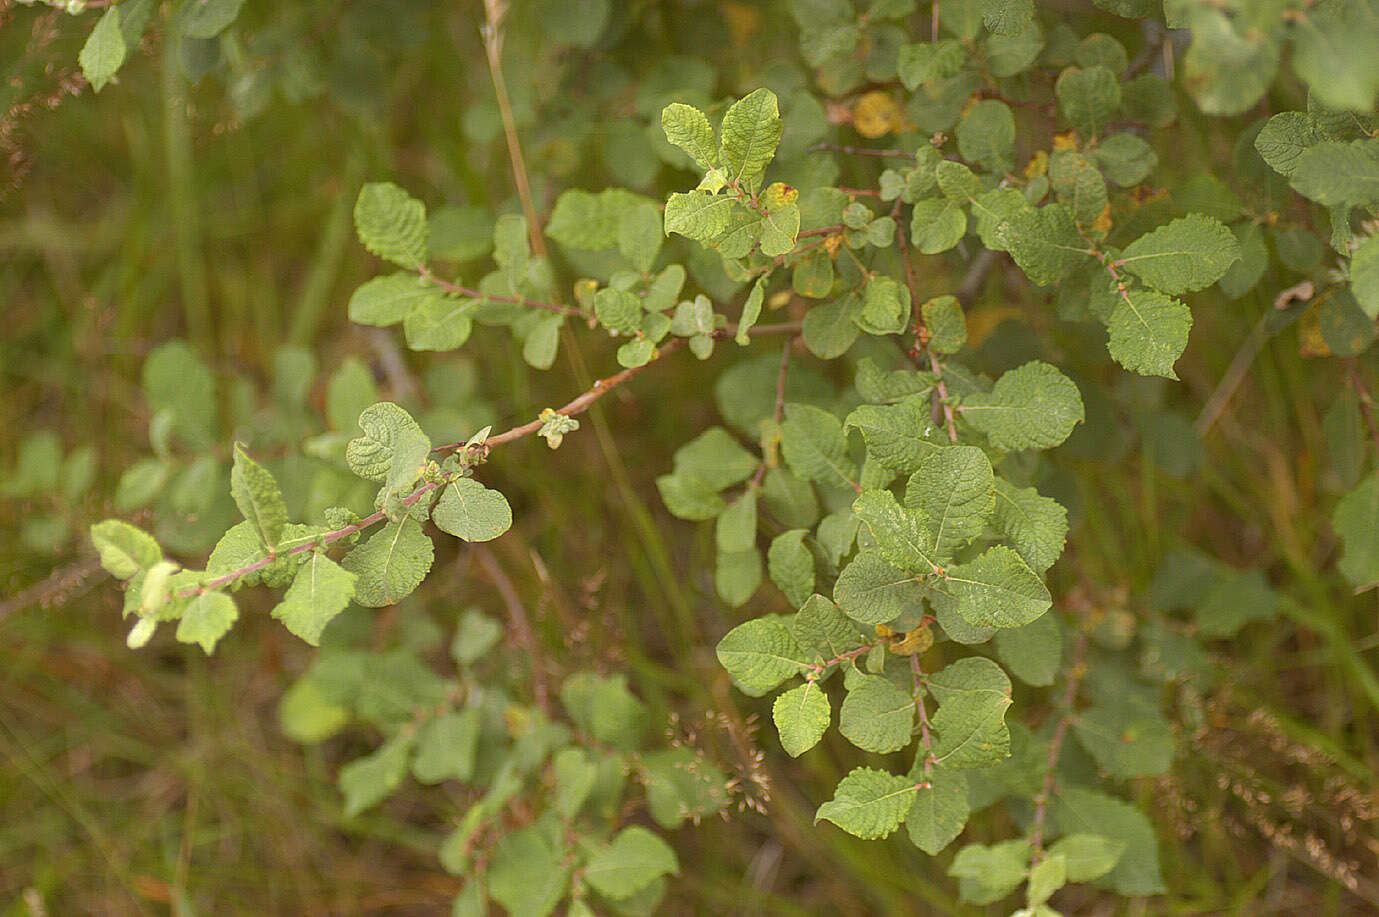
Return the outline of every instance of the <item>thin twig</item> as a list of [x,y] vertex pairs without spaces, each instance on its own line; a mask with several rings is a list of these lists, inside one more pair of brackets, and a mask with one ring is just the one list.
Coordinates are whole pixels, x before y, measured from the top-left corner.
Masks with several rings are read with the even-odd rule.
[[534,702],[543,713],[550,714],[549,688],[546,681],[543,658],[523,604],[514,585],[488,546],[478,545],[474,549],[480,564],[500,595],[506,609],[515,641],[531,660]]
[[[777,381],[773,417],[774,424],[778,427],[782,421],[785,403],[787,379],[790,362],[791,352],[798,338],[791,338],[784,344]],[[765,475],[768,463],[764,459],[757,469],[748,485],[747,492],[760,485]]]
[[73,591],[85,585],[85,580],[101,568],[97,557],[89,557],[58,569],[43,580],[23,590],[0,604],[0,623],[15,612],[33,605],[44,606],[72,597]]
[[921,729],[921,739],[924,757],[924,776],[927,784],[934,763],[933,750],[933,737],[926,707],[923,698],[925,693],[923,683],[924,674],[920,665],[918,655],[914,654],[909,656],[912,673],[912,690]]
[[417,269],[420,276],[449,293],[477,299],[518,304],[562,314],[575,314],[587,319],[591,317],[586,311],[578,307],[549,302],[533,300],[524,297],[487,293],[450,282],[436,275],[425,265],[419,265]]
[[824,143],[820,143],[808,148],[809,153],[825,151],[835,152],[851,155],[914,159],[916,155],[900,150],[863,148]]
[[1046,762],[1046,772],[1040,793],[1034,800],[1033,824],[1031,833],[1032,865],[1037,865],[1042,857],[1048,805],[1056,786],[1056,770],[1068,731],[1076,717],[1075,705],[1081,680],[1085,674],[1085,658],[1088,646],[1088,637],[1085,631],[1079,631],[1068,665],[1068,682],[1061,701],[1062,710],[1049,746]]
[[1266,312],[1256,323],[1228,366],[1220,381],[1206,401],[1194,425],[1198,437],[1204,437],[1221,416],[1237,389],[1248,373],[1251,366],[1267,338],[1266,324],[1272,313]]
[[532,252],[544,258],[546,250],[537,211],[534,204],[511,103],[501,66],[503,40],[502,23],[507,11],[506,0],[484,0],[486,19],[480,30],[498,105],[516,187],[526,219]]
[[1374,398],[1364,384],[1359,372],[1356,359],[1351,357],[1346,362],[1349,379],[1355,391],[1360,410],[1368,428],[1376,450],[1379,455],[1379,426],[1374,411]]
[[[293,557],[328,546],[383,521],[388,516],[382,509],[352,524],[326,533],[283,552],[275,552],[252,563],[173,594],[174,598],[185,598],[223,586],[263,569],[285,557]],[[646,364],[628,369],[606,379],[596,381],[590,389],[574,399],[556,412],[571,416],[583,412],[610,391],[625,383],[661,358],[685,346],[687,339],[675,338],[667,344]],[[479,448],[484,456],[494,447],[529,435],[538,431],[545,421],[539,418],[486,439]],[[756,326],[749,331],[754,337],[785,334],[798,335],[801,329],[799,322]],[[400,501],[403,507],[410,507],[431,492],[442,486],[443,482],[426,482]],[[432,452],[462,450],[467,443],[459,442],[435,448]],[[717,338],[732,337],[736,329],[731,325],[714,333]]]
[[1001,253],[991,249],[982,249],[972,262],[954,294],[957,299],[964,305],[972,303],[980,292],[991,270],[999,261]]

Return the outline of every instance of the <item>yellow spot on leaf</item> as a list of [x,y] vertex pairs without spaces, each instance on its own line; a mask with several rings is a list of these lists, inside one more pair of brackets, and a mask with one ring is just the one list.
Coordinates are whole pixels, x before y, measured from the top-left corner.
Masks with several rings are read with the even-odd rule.
[[934,639],[931,629],[927,626],[922,626],[904,634],[901,640],[891,643],[888,648],[891,653],[904,656],[921,654],[929,649],[934,643]]
[[853,106],[853,122],[855,130],[862,136],[871,139],[878,138],[890,133],[900,131],[905,123],[904,113],[899,103],[889,94],[879,91],[872,91],[861,96]]

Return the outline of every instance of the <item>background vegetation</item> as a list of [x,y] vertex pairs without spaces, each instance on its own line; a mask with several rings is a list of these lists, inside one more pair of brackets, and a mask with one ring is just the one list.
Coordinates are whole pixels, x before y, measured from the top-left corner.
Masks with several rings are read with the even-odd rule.
[[[366,363],[383,392],[443,415],[460,433],[491,421],[503,428],[570,398],[616,364],[603,335],[571,335],[555,372],[532,371],[506,333],[479,328],[461,356],[408,353],[396,333],[349,324],[344,302],[377,268],[354,240],[349,214],[362,181],[388,179],[455,213],[454,262],[485,256],[464,246],[501,212],[520,212],[480,35],[479,5],[375,0],[245,7],[241,39],[208,48],[167,39],[160,4],[138,54],[96,98],[75,64],[92,20],[45,7],[0,2],[0,151],[6,156],[0,202],[1,466],[8,469],[0,564],[0,904],[8,914],[443,913],[463,885],[436,865],[447,809],[462,806],[464,790],[408,787],[380,809],[347,818],[334,780],[339,766],[378,744],[365,727],[307,746],[282,735],[278,702],[316,653],[267,617],[271,598],[242,594],[243,620],[214,657],[165,639],[136,654],[125,648],[118,593],[95,562],[84,531],[116,510],[121,473],[150,454],[141,366],[158,344],[185,338],[216,371],[226,407],[218,449],[245,428],[292,444],[325,404],[326,379],[351,357]],[[1214,289],[1193,300],[1196,323],[1175,384],[1107,370],[1100,347],[996,268],[968,312],[977,365],[994,368],[1053,353],[1106,384],[1045,485],[1071,508],[1070,549],[1051,576],[1061,607],[1093,609],[1107,640],[1172,609],[1171,584],[1203,556],[1264,572],[1282,613],[1175,665],[1206,673],[1174,688],[1169,702],[1178,754],[1169,776],[1133,781],[1131,793],[1156,822],[1168,894],[1125,902],[1079,887],[1061,904],[1066,913],[1374,913],[1379,907],[1374,776],[1379,761],[1376,599],[1336,577],[1332,508],[1372,459],[1373,351],[1340,360],[1316,319],[1270,322],[1278,293],[1325,266],[1318,239],[1274,236],[1261,283],[1235,300]],[[850,763],[840,740],[827,756],[785,760],[761,704],[736,695],[711,649],[744,615],[715,596],[713,528],[674,521],[655,495],[674,449],[718,417],[700,364],[680,356],[604,400],[554,457],[535,437],[513,445],[492,473],[517,510],[514,530],[486,547],[442,549],[431,582],[408,603],[347,622],[374,647],[411,646],[443,659],[441,638],[469,606],[528,624],[486,675],[501,680],[523,655],[553,675],[581,667],[630,672],[676,742],[701,749],[738,779],[729,814],[674,835],[682,869],[663,908],[680,913],[965,913],[937,865],[906,842],[861,842],[811,820]],[[538,207],[546,214],[563,188],[619,185],[654,193],[687,185],[640,136],[658,123],[668,59],[703,60],[706,95],[740,94],[798,69],[796,23],[771,3],[626,3],[587,42],[571,37],[590,14],[555,0],[514,9],[503,58]],[[1150,194],[1212,172],[1194,191],[1226,209],[1249,178],[1237,141],[1246,126],[1276,108],[1306,108],[1301,87],[1285,78],[1270,97],[1237,118],[1205,119],[1184,96],[1176,123],[1154,135],[1162,163]],[[1182,48],[1087,4],[1049,8],[1169,58]],[[840,143],[858,142],[850,107],[827,115]],[[192,557],[210,547],[192,519],[177,548]],[[934,258],[935,289],[963,279]],[[977,840],[1004,836],[999,820],[977,827]],[[763,592],[749,613],[785,607]],[[179,477],[191,503],[204,481]],[[1027,690],[1030,709],[1050,709],[1050,700]],[[1266,229],[1279,217],[1248,211]]]

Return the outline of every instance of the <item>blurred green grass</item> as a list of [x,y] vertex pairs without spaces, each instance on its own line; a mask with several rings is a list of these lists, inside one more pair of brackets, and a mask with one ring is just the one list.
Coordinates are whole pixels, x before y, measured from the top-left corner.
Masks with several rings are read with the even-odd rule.
[[[221,369],[266,379],[277,343],[309,344],[328,370],[343,353],[375,353],[376,339],[344,322],[343,301],[371,267],[349,236],[348,207],[360,177],[401,177],[442,197],[501,206],[508,186],[502,150],[466,150],[454,114],[486,89],[443,82],[448,50],[427,46],[398,82],[381,124],[330,107],[276,105],[242,125],[227,115],[210,86],[187,89],[152,62],[136,61],[120,86],[27,115],[18,127],[25,172],[0,203],[0,302],[4,302],[0,460],[7,465],[24,430],[55,428],[68,445],[100,443],[100,487],[77,510],[84,521],[104,517],[117,474],[145,452],[147,416],[137,384],[140,360],[156,343],[185,334]],[[442,914],[459,885],[435,865],[433,809],[419,791],[364,819],[343,820],[332,774],[357,747],[299,748],[278,733],[274,710],[282,689],[311,657],[250,602],[245,623],[213,658],[167,644],[135,654],[124,648],[118,594],[100,573],[37,591],[37,602],[12,602],[54,573],[89,567],[80,539],[46,557],[4,538],[0,552],[0,660],[0,906],[5,914]],[[1172,896],[1120,908],[1126,913],[1375,913],[1379,895],[1355,896],[1264,827],[1284,817],[1237,791],[1248,776],[1279,796],[1300,791],[1310,805],[1291,822],[1341,857],[1375,865],[1374,848],[1348,840],[1338,786],[1372,799],[1379,754],[1374,593],[1349,596],[1328,573],[1337,549],[1325,518],[1338,490],[1321,435],[1321,413],[1343,384],[1340,364],[1302,358],[1291,330],[1268,342],[1206,441],[1205,472],[1178,481],[1140,453],[1122,462],[1069,461],[1078,513],[1072,548],[1055,572],[1058,590],[1112,583],[1140,596],[1165,551],[1186,539],[1239,566],[1262,566],[1292,594],[1283,619],[1219,651],[1224,691],[1199,708],[1237,739],[1230,749],[1180,723],[1181,764],[1172,778],[1136,789],[1161,825]],[[494,549],[535,615],[545,649],[580,653],[578,628],[608,630],[594,640],[665,693],[654,704],[696,718],[717,710],[766,710],[732,694],[710,648],[737,619],[713,598],[711,534],[668,519],[649,484],[678,443],[716,418],[698,367],[681,359],[608,400],[552,462],[541,443],[516,446],[494,473],[544,486],[529,490],[517,530]],[[765,816],[749,812],[676,835],[686,869],[672,898],[673,913],[962,913],[937,880],[942,867],[902,844],[864,844],[809,823],[836,774],[810,764],[783,764],[760,735],[775,791]],[[1207,402],[1267,301],[1257,296],[1202,309],[1171,405],[1190,418]],[[500,338],[480,335],[471,346],[505,418],[575,395],[571,372],[531,373]],[[65,21],[37,58],[71,66],[82,29]],[[596,375],[613,365],[608,347],[584,342],[584,360]],[[18,91],[39,93],[56,78],[30,66]],[[417,86],[447,86],[422,109],[406,103]],[[464,580],[465,600],[498,601],[490,586]],[[27,37],[12,26],[0,43],[18,61]],[[6,533],[33,507],[0,503]],[[1117,906],[1087,894],[1078,913],[1113,913]],[[1016,303],[1031,324],[1044,323],[1033,303]],[[440,607],[456,601],[442,587],[427,594]],[[1211,162],[1210,147],[1186,155]]]

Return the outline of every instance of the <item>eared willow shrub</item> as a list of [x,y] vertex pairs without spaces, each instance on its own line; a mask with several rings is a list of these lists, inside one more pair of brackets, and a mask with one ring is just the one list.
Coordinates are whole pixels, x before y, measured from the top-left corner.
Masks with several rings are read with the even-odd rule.
[[[259,584],[282,594],[272,616],[310,645],[349,604],[379,609],[401,601],[427,580],[437,536],[479,543],[504,536],[514,514],[486,473],[510,442],[536,433],[555,451],[594,401],[684,349],[700,360],[722,422],[689,437],[655,485],[675,518],[713,525],[717,597],[734,607],[768,591],[777,610],[723,633],[716,656],[744,695],[768,697],[781,750],[801,757],[835,729],[855,750],[854,765],[814,816],[862,839],[901,834],[929,856],[956,845],[946,867],[965,901],[983,905],[1020,894],[1021,915],[1055,915],[1049,898],[1067,883],[1091,883],[1128,897],[1165,892],[1152,823],[1123,796],[1126,779],[1166,773],[1176,748],[1161,702],[1163,684],[1203,670],[1200,640],[1230,637],[1280,604],[1264,577],[1194,556],[1166,566],[1153,586],[1165,607],[1192,611],[1195,629],[1121,628],[1114,600],[1081,586],[1049,591],[1068,533],[1068,511],[1047,491],[1049,458],[1087,420],[1094,388],[1126,374],[1175,380],[1199,294],[1240,301],[1262,284],[1272,249],[1297,281],[1260,324],[1270,334],[1304,314],[1325,352],[1356,357],[1373,342],[1379,307],[1379,116],[1379,5],[1372,0],[1226,4],[1179,0],[1096,0],[1097,11],[1046,13],[1030,1],[796,0],[761,7],[774,29],[799,24],[791,61],[746,68],[765,84],[725,99],[711,65],[684,58],[656,63],[625,130],[607,132],[605,159],[641,176],[627,187],[563,190],[543,224],[504,212],[480,236],[391,181],[364,184],[353,210],[358,239],[382,268],[348,299],[352,322],[394,329],[413,351],[459,351],[476,325],[507,328],[530,367],[550,369],[567,334],[614,336],[620,372],[509,430],[477,423],[447,443],[396,402],[378,401],[372,377],[353,361],[330,377],[327,425],[303,438],[315,479],[310,497],[287,495],[252,445],[234,445],[227,490],[241,519],[219,533],[202,570],[172,560],[155,536],[114,518],[90,530],[105,569],[124,582],[130,647],[145,646],[162,626],[210,653],[237,621],[236,589]],[[502,625],[474,609],[462,617],[453,645],[456,676],[436,675],[413,653],[327,650],[283,702],[289,734],[319,741],[353,717],[379,726],[387,742],[339,775],[349,812],[375,805],[406,780],[471,782],[486,791],[443,845],[444,867],[471,877],[456,912],[478,912],[487,896],[515,913],[586,912],[591,900],[622,913],[651,913],[680,865],[659,833],[623,818],[623,794],[637,791],[662,830],[724,810],[728,776],[688,748],[651,739],[660,731],[624,676],[571,673],[557,689],[560,706],[518,703],[530,683],[488,684],[474,670],[497,645]],[[169,442],[209,454],[217,434],[211,378],[185,346],[156,352],[145,371],[157,458],[131,468],[120,487],[123,510],[155,502],[170,471]],[[1164,187],[1160,139],[1187,103],[1196,119],[1252,111],[1277,80],[1305,89],[1305,107],[1241,125],[1224,168]],[[966,310],[1001,265],[1006,293],[1049,304],[1030,358],[988,376]],[[1338,570],[1355,589],[1379,583],[1379,471],[1364,471],[1363,447],[1333,520],[1344,544]],[[101,10],[79,61],[93,88],[108,87],[149,21],[153,0],[127,0]],[[185,3],[167,26],[188,41],[231,41],[239,1]],[[1051,339],[1054,320],[1094,330],[1114,368],[1072,378]],[[588,48],[625,13],[596,2],[564,42]],[[1010,831],[986,844],[963,840],[969,818],[1001,802]],[[1050,692],[1053,716],[1013,707],[1013,679]],[[1359,429],[1368,394],[1339,401],[1327,432]],[[520,794],[539,801],[516,831],[502,820]],[[478,270],[457,278],[439,266],[458,247]],[[320,498],[371,492],[370,512]]]

